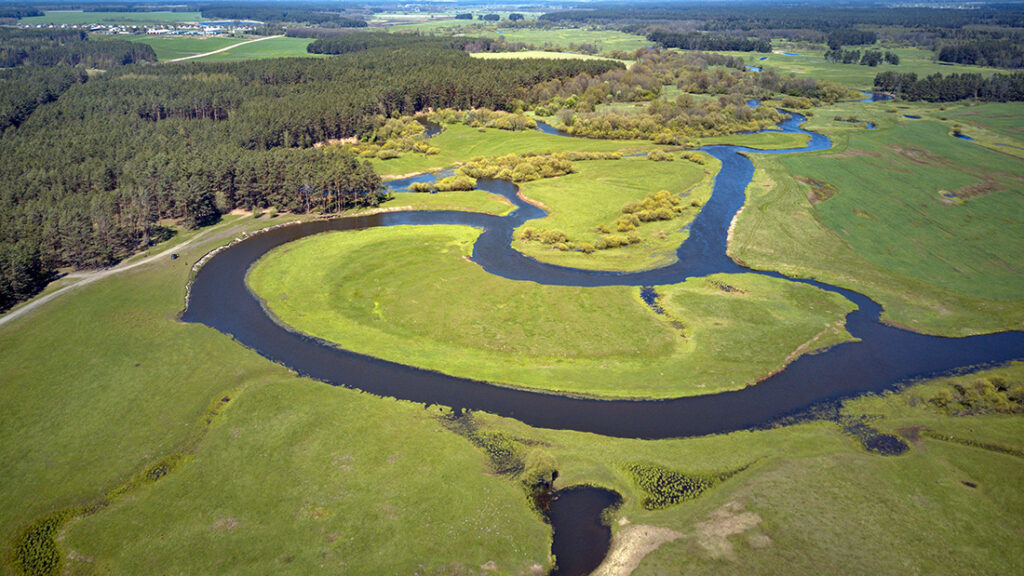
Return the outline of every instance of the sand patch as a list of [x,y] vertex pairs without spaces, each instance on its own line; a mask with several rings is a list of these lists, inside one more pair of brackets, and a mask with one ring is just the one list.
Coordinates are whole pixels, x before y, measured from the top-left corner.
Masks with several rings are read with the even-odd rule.
[[664,543],[670,542],[685,536],[681,533],[668,528],[643,525],[630,525],[616,532],[612,540],[609,551],[605,559],[592,576],[627,576],[633,572],[645,556],[657,549]]
[[[708,520],[697,524],[696,529],[696,542],[713,558],[720,558],[731,559],[735,557],[734,545],[730,542],[729,537],[745,533],[754,529],[761,523],[761,517],[753,512],[743,512],[744,504],[734,501],[725,505],[713,512]],[[747,539],[752,547],[763,548],[769,545],[771,541],[769,537],[758,530],[747,535]]]

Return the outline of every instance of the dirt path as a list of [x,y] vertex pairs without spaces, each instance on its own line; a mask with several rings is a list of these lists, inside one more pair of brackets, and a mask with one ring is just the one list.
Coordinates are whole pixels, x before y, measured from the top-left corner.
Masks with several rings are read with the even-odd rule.
[[[87,271],[76,271],[68,274],[66,278],[78,279],[74,283],[37,298],[20,307],[0,317],[0,326],[33,312],[37,309],[51,301],[76,289],[101,279],[133,269],[150,263],[162,258],[168,258],[172,253],[182,251],[198,241],[215,232],[222,232],[226,229],[215,226],[180,244],[176,245],[156,254],[135,261],[125,262],[109,268]],[[238,231],[228,230],[228,237]]]
[[271,39],[283,37],[283,35],[277,35],[264,37],[242,42],[235,44],[216,50],[205,53],[192,55],[184,57],[173,59],[165,61],[169,63],[201,58],[233,49],[240,46],[253,43]]

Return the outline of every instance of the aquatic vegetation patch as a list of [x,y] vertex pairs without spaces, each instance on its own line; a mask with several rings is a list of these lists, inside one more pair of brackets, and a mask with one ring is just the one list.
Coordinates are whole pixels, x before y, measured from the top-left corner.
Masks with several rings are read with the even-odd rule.
[[719,483],[746,469],[746,465],[741,468],[721,473],[697,475],[684,473],[651,463],[632,463],[624,466],[625,471],[631,475],[633,480],[647,495],[642,504],[646,510],[660,510],[696,498]]

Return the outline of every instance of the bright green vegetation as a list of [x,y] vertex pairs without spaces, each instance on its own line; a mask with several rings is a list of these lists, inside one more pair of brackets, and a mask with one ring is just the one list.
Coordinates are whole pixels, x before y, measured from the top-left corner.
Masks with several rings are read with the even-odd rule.
[[95,505],[105,498],[113,503],[85,520],[68,524],[60,554],[76,573],[164,574],[169,566],[193,573],[234,569],[252,573],[309,573],[322,562],[358,567],[358,572],[375,573],[401,565],[403,571],[443,571],[453,562],[475,567],[491,560],[512,574],[548,562],[549,530],[527,505],[521,487],[489,472],[487,460],[466,441],[443,430],[422,406],[383,400],[302,380],[210,328],[176,322],[190,267],[200,256],[244,230],[268,225],[267,220],[247,218],[181,254],[84,287],[11,324],[0,327],[0,487],[0,540],[5,574],[13,572],[12,545],[24,528],[56,511]]
[[[306,38],[278,37],[248,44],[202,58],[193,59],[193,61],[212,62],[229,62],[258,59],[293,57],[325,57],[318,54],[309,54],[305,48],[313,40]],[[201,38],[179,37],[156,37],[146,36],[133,38],[134,41],[147,44],[153,47],[160,61],[168,60],[201,54],[250,41],[254,37],[209,37]]]
[[[249,283],[282,323],[356,351],[451,374],[510,385],[583,394],[622,397],[675,397],[742,388],[781,368],[800,353],[816,350],[850,338],[841,323],[853,306],[841,297],[804,285],[753,275],[721,275],[658,288],[665,315],[657,315],[639,299],[639,287],[576,288],[510,281],[487,273],[469,259],[478,232],[461,226],[401,227],[320,235],[299,240],[269,253],[250,272]],[[445,306],[433,305],[443,295]]]
[[434,155],[408,153],[396,158],[386,160],[374,159],[368,160],[376,171],[384,176],[399,176],[439,170],[479,157],[490,157],[511,154],[587,151],[607,152],[614,151],[628,152],[649,150],[654,146],[648,142],[638,141],[589,140],[551,135],[534,130],[514,131],[471,127],[461,124],[446,125],[443,132],[429,140],[430,145],[439,149],[439,153]]
[[500,35],[496,31],[474,31],[474,35],[496,38],[500,36],[508,42],[518,42],[535,45],[541,47],[546,45],[559,46],[567,48],[572,44],[581,45],[587,44],[595,47],[599,53],[615,50],[630,52],[652,44],[642,36],[626,33],[614,30],[590,30],[577,28],[543,29],[526,28],[518,29],[508,29],[499,27],[502,31]]
[[205,21],[200,12],[149,11],[143,12],[88,12],[69,10],[71,11],[48,11],[42,16],[19,18],[19,24],[35,25],[40,24],[66,24],[70,25],[93,24],[133,25],[184,23]]
[[[934,60],[934,53],[928,50],[906,47],[873,47],[873,49],[895,52],[900,58],[900,65],[882,64],[876,67],[830,62],[824,59],[825,49],[811,48],[804,45],[785,45],[776,47],[776,52],[786,52],[802,56],[790,56],[779,53],[766,54],[754,52],[720,52],[724,54],[742,57],[746,64],[767,69],[773,69],[782,75],[794,74],[799,77],[809,77],[818,80],[828,80],[865,90],[871,90],[876,75],[880,72],[891,70],[904,73],[915,72],[921,77],[937,73],[943,74],[971,72],[987,75],[997,72],[1005,73],[1005,70],[977,66],[951,65],[940,64]],[[766,60],[759,59],[766,56]]]
[[525,495],[517,485],[492,475],[486,458],[463,439],[442,430],[436,420],[437,411],[308,382],[278,382],[250,387],[213,427],[201,453],[181,471],[140,492],[131,501],[72,525],[64,545],[77,553],[105,559],[92,565],[98,572],[134,574],[161,573],[168,565],[185,572],[307,574],[327,568],[351,573],[414,572],[421,567],[437,572],[452,570],[449,564],[472,569],[491,561],[507,573],[521,573],[548,558],[549,530],[526,504]]
[[[509,52],[477,53],[471,55],[476,58],[487,59],[528,59],[532,58],[549,59],[606,59],[599,56],[572,53],[556,52],[552,52],[540,50],[527,50],[529,51]],[[626,65],[631,62],[623,61]]]
[[200,59],[204,62],[233,62],[260,59],[302,57],[326,57],[323,55],[311,54],[306,51],[306,46],[311,43],[313,39],[303,38],[279,37],[244,45]]
[[[617,490],[625,499],[612,524],[615,532],[630,532],[630,523],[665,528],[681,533],[646,557],[634,574],[819,574],[823,572],[864,575],[903,573],[904,567],[923,573],[965,574],[1017,573],[1024,569],[1024,543],[1016,536],[1024,527],[1024,507],[1018,493],[1024,481],[1021,459],[1004,451],[1024,451],[1024,417],[994,413],[951,418],[928,401],[952,380],[967,385],[982,377],[1020,384],[1024,378],[1024,365],[1018,363],[986,373],[930,382],[902,392],[847,401],[840,412],[841,419],[862,419],[879,431],[902,436],[910,449],[899,457],[870,454],[837,423],[819,420],[765,431],[748,431],[686,439],[651,441],[615,439],[588,434],[533,429],[514,420],[476,414],[479,428],[519,439],[523,455],[559,471],[556,488],[586,483]],[[644,506],[650,495],[629,468],[636,464],[695,479],[722,478],[699,495],[658,510]]]
[[771,132],[764,132],[755,134],[738,134],[701,138],[697,140],[697,146],[719,145],[717,144],[743,146],[763,150],[773,150],[805,147],[811,138],[807,134]]
[[[809,275],[860,290],[884,305],[887,320],[919,331],[955,335],[1019,328],[1024,314],[1024,297],[1017,264],[1024,242],[1017,232],[1024,223],[1024,211],[1021,182],[1024,170],[1019,160],[983,140],[969,142],[951,137],[954,113],[966,124],[965,110],[887,103],[856,108],[857,119],[875,122],[880,128],[868,132],[859,124],[834,120],[835,115],[847,119],[853,110],[849,104],[817,110],[809,128],[823,130],[835,139],[833,151],[780,157],[756,157],[758,170],[748,194],[748,204],[740,215],[730,252],[751,266],[775,268],[788,274]],[[994,104],[981,109],[999,121]],[[985,135],[981,128],[963,127],[964,132]],[[1003,114],[1010,114],[1020,105],[1004,105]],[[924,116],[919,120],[905,119],[904,114]]]
[[504,215],[513,210],[514,206],[503,197],[479,190],[455,191],[439,193],[395,193],[393,199],[384,204],[379,210],[459,210]]
[[156,53],[159,61],[163,61],[205,53],[223,48],[246,41],[246,38],[224,37],[171,37],[149,36],[133,36],[130,40],[150,45]]
[[[689,235],[687,226],[710,196],[712,179],[717,172],[717,161],[706,155],[697,155],[705,161],[704,165],[677,157],[674,161],[655,162],[643,157],[581,162],[575,162],[576,172],[566,176],[520,184],[520,190],[525,197],[542,205],[550,213],[546,217],[531,221],[517,231],[513,247],[534,258],[564,266],[611,270],[638,270],[655,268],[674,262],[676,249]],[[608,235],[628,232],[617,228],[617,221],[627,203],[637,201],[660,190],[667,190],[679,198],[687,210],[670,220],[643,223],[634,230],[642,238],[640,243],[587,253],[560,250],[549,244],[523,240],[523,232],[528,227],[541,231],[556,230],[565,233],[571,242],[595,245]]]

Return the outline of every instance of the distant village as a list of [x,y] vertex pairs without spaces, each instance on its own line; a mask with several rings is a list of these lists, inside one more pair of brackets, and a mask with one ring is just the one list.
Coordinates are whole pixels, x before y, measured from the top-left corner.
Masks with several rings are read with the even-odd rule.
[[263,26],[263,22],[253,21],[215,21],[211,22],[144,24],[46,24],[22,25],[21,28],[42,29],[46,28],[55,29],[78,29],[87,30],[91,33],[118,35],[138,35],[142,34],[159,35],[180,35],[203,36],[238,33],[250,33]]

